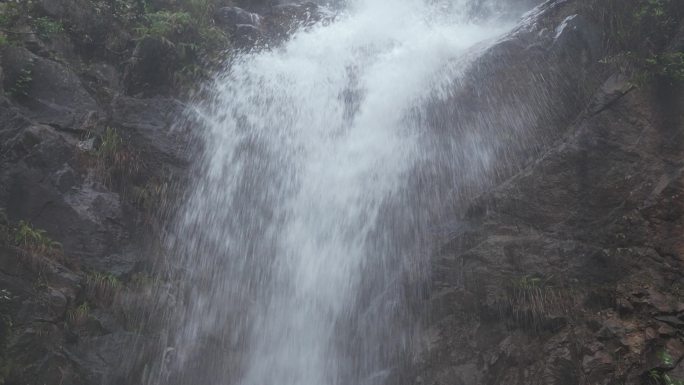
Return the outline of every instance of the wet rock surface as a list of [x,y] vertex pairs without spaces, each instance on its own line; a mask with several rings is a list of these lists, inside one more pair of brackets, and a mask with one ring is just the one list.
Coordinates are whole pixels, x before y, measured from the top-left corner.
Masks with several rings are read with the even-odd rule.
[[[113,60],[88,49],[89,55],[82,55],[74,49],[87,43],[62,31],[44,39],[27,33],[19,43],[0,47],[0,63],[4,93],[0,97],[0,356],[0,383],[13,384],[128,384],[136,382],[143,369],[133,360],[124,360],[130,352],[147,353],[140,342],[145,340],[139,316],[143,311],[132,311],[147,286],[134,283],[133,277],[144,276],[154,235],[149,229],[154,221],[151,206],[160,199],[159,190],[171,172],[180,172],[186,159],[183,150],[186,142],[169,133],[180,119],[185,105],[174,98],[166,77],[160,80],[146,73],[139,61],[151,60],[149,52],[134,48],[124,53],[139,62]],[[93,16],[93,1],[38,2],[38,13],[61,19],[75,36],[79,30],[92,34],[105,22]],[[153,98],[139,99],[130,93],[154,87]],[[141,73],[154,84],[144,83],[132,74]],[[118,36],[128,36],[124,30]]]
[[[540,36],[550,30],[550,46],[541,39],[535,40],[546,65],[565,73],[564,65],[576,66],[570,76],[576,77],[572,83],[591,87],[577,90],[569,107],[557,114],[563,118],[542,128],[538,153],[491,188],[480,190],[476,197],[464,199],[463,215],[431,262],[430,309],[416,371],[406,383],[439,384],[660,384],[665,373],[676,380],[681,362],[684,308],[684,251],[682,247],[684,174],[684,89],[680,83],[653,82],[638,87],[622,74],[587,65],[606,55],[594,26],[575,14],[570,2],[547,2],[547,7],[527,29],[519,29],[506,44],[529,48],[528,32]],[[489,55],[509,55],[504,44],[497,45]],[[524,64],[527,56],[507,65]],[[548,22],[559,23],[549,29]]]

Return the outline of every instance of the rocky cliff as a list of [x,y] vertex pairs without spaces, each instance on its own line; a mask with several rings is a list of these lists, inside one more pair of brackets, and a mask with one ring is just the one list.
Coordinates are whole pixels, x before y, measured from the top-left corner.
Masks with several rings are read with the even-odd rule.
[[[555,112],[525,137],[526,146],[538,147],[531,155],[512,157],[523,163],[515,164],[496,182],[466,200],[455,223],[431,262],[430,310],[424,321],[428,326],[410,383],[429,384],[678,384],[684,377],[684,298],[683,199],[684,89],[680,75],[657,65],[675,57],[681,71],[684,34],[681,3],[549,1],[528,15],[529,22],[491,50],[492,56],[505,58],[501,66],[488,66],[489,74],[515,89],[532,88],[541,83],[528,73],[530,69],[541,78],[570,79],[570,83],[551,81],[557,94],[550,96]],[[666,7],[665,13],[648,20],[642,19],[660,12],[649,6]],[[507,144],[516,144],[515,136]]]
[[[455,195],[448,211],[453,226],[435,240],[440,246],[431,261],[430,285],[425,294],[429,307],[419,317],[426,330],[397,382],[419,384],[673,384],[684,377],[684,68],[684,7],[675,0],[584,1],[550,0],[526,16],[528,21],[485,53],[458,92],[444,105],[435,105],[434,130],[459,130],[482,109],[493,108],[521,111],[519,104],[534,97],[537,120],[500,149],[502,159],[516,159],[486,183]],[[237,50],[278,43],[295,27],[326,18],[314,4],[276,5],[259,2],[239,4],[249,11],[219,1],[191,2],[202,6],[186,9],[173,1],[38,0],[26,3],[0,2],[0,79],[0,384],[137,384],[151,368],[152,357],[164,357],[157,349],[159,309],[153,299],[174,281],[164,271],[164,250],[158,235],[164,231],[164,217],[182,194],[193,124],[183,117],[184,101],[213,69]],[[481,98],[472,98],[474,87],[479,87]],[[499,95],[495,106],[486,93]],[[492,122],[492,130],[508,122]]]
[[152,305],[172,279],[164,274],[164,251],[160,243],[164,214],[170,212],[182,190],[192,126],[183,115],[186,100],[212,72],[238,50],[278,41],[292,28],[319,16],[315,5],[274,6],[255,1],[242,4],[265,14],[260,16],[233,6],[230,1],[144,1],[49,0],[0,3],[0,384],[139,384],[152,355],[161,356],[153,347],[159,332],[156,321],[161,311]]

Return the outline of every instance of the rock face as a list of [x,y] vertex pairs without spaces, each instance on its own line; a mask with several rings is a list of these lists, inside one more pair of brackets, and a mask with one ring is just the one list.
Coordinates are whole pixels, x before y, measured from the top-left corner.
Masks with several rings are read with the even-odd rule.
[[[81,55],[73,47],[83,47],[77,31],[97,32],[92,1],[40,1],[36,6],[42,14],[64,20],[77,38],[58,31],[45,41],[27,33],[24,41],[0,47],[0,62],[3,92],[0,96],[0,297],[0,383],[13,384],[129,384],[135,382],[144,368],[122,363],[122,352],[137,351],[144,356],[147,352],[140,345],[146,338],[140,331],[145,311],[139,310],[151,288],[144,283],[154,232],[149,230],[155,223],[154,213],[171,174],[182,170],[187,160],[184,150],[188,137],[177,123],[182,121],[183,104],[169,95],[168,78],[151,76],[148,66],[154,55],[142,47],[123,52],[133,58],[122,64],[87,48],[88,55]],[[137,98],[130,95],[152,85],[157,91]],[[142,74],[151,85],[132,75]]]
[[76,74],[68,68],[58,63],[35,55],[23,48],[13,47],[8,47],[3,50],[2,57],[2,65],[5,72],[4,88],[11,91],[12,97],[22,109],[24,115],[39,123],[58,128],[84,129],[83,125],[87,124],[92,115],[98,113],[98,107],[95,101],[85,89]]
[[303,2],[301,3],[291,3],[277,4],[266,7],[262,6],[254,7],[262,13],[250,12],[239,7],[232,6],[219,8],[215,13],[214,18],[217,24],[230,32],[238,48],[251,48],[262,45],[277,45],[287,38],[293,32],[299,28],[310,26],[318,22],[328,20],[332,17],[325,13],[322,8],[313,2]]
[[[646,384],[669,372],[670,378],[681,379],[682,335],[684,328],[684,237],[684,199],[684,88],[681,83],[658,80],[637,87],[622,74],[593,63],[609,54],[597,30],[604,26],[592,24],[577,11],[573,2],[547,2],[527,26],[513,34],[510,40],[493,47],[488,55],[511,57],[505,45],[523,46],[525,50],[539,49],[507,63],[509,75],[537,54],[545,65],[570,75],[578,86],[568,104],[531,137],[523,136],[539,150],[517,169],[503,170],[507,177],[489,180],[491,184],[467,194],[458,210],[463,213],[446,242],[431,260],[430,310],[424,321],[427,326],[413,372],[401,374],[407,383],[434,384]],[[683,39],[675,37],[667,49],[681,50]],[[497,79],[502,70],[492,67],[488,75]],[[538,37],[532,46],[525,37],[528,32]],[[516,81],[503,74],[504,82]],[[539,73],[548,78],[542,67]]]
[[[166,353],[152,351],[159,345],[146,342],[159,332],[157,319],[165,309],[153,305],[161,302],[173,305],[173,298],[158,300],[170,291],[154,275],[154,260],[162,256],[159,245],[160,217],[183,178],[189,160],[188,149],[193,127],[184,118],[185,104],[175,96],[179,88],[175,77],[189,59],[180,62],[179,45],[152,33],[136,40],[112,14],[118,5],[84,0],[53,0],[32,2],[30,11],[53,28],[47,37],[33,31],[16,35],[17,42],[0,45],[0,189],[0,384],[139,384],[152,355],[159,357]],[[257,9],[264,16],[235,7],[219,8],[213,21],[228,32],[235,45],[250,48],[259,43],[281,41],[299,18],[309,18],[314,5],[290,5],[277,8],[262,2]],[[276,18],[287,14],[285,27]],[[168,2],[157,0],[157,6],[169,6]]]

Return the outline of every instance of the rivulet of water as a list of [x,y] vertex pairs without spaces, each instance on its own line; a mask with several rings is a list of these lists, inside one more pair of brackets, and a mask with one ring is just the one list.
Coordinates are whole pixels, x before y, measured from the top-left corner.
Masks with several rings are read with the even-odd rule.
[[420,113],[428,99],[441,97],[490,40],[506,30],[499,23],[473,22],[466,13],[470,1],[430,2],[418,0],[360,0],[345,7],[334,21],[297,31],[283,46],[241,54],[213,81],[210,98],[193,110],[199,122],[202,152],[195,161],[189,194],[168,241],[176,267],[182,274],[183,297],[179,298],[164,364],[157,383],[195,385],[342,385],[381,384],[399,363],[395,361],[410,342],[410,333],[395,321],[403,310],[403,280],[410,275],[424,223],[414,209],[407,181],[411,172],[430,152]]

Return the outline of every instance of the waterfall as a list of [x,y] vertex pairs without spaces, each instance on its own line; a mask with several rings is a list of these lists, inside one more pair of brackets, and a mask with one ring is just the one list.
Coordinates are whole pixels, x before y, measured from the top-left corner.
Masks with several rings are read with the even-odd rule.
[[429,161],[431,135],[424,122],[425,106],[431,100],[445,98],[463,72],[492,39],[507,30],[503,25],[469,18],[469,1],[429,2],[418,0],[383,1],[363,0],[348,5],[331,21],[297,31],[282,46],[243,53],[231,61],[210,87],[211,98],[198,104],[192,113],[200,124],[201,151],[194,163],[189,192],[168,241],[175,270],[179,275],[177,306],[170,317],[163,368],[154,380],[159,384],[316,385],[381,384],[399,363],[400,357],[411,344],[411,331],[401,320],[405,310],[406,282],[420,277],[421,233],[427,230],[410,183],[412,170]]

